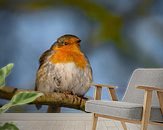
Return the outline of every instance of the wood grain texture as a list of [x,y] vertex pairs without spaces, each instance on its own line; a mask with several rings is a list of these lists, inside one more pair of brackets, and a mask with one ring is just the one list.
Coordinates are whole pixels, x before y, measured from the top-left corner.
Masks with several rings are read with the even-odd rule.
[[[45,94],[44,92],[44,95],[38,98],[33,102],[29,103],[31,104],[46,105],[52,105],[60,107],[65,107],[72,108],[85,111],[85,103],[87,99],[83,97],[78,97],[77,95],[73,95],[64,93],[51,92],[51,93],[46,92]],[[11,87],[2,87],[4,88],[0,89],[0,97],[1,99],[5,99],[10,100],[13,96],[15,94],[19,92],[34,91],[32,90],[24,90]]]
[[124,130],[127,130],[127,127],[124,121],[121,121],[122,126]]
[[163,92],[163,88],[159,87],[149,86],[137,86],[138,89],[150,90],[154,91],[152,90],[157,91]]
[[161,110],[163,116],[163,92],[159,92],[159,90],[157,93],[158,97]]
[[96,130],[98,118],[99,117],[95,115],[97,114],[93,113],[93,117],[92,126],[92,130]]
[[94,86],[102,88],[102,87],[111,88],[115,88],[115,89],[119,87],[111,85],[101,84],[93,83],[90,85]]
[[101,94],[102,88],[98,87],[95,88],[94,99],[96,100],[100,100],[101,98]]
[[144,95],[144,99],[143,112],[141,126],[141,130],[147,130],[147,129],[149,122],[151,109],[152,95],[152,90],[146,90]]
[[113,101],[118,101],[118,99],[115,88],[110,88],[108,89],[111,97]]

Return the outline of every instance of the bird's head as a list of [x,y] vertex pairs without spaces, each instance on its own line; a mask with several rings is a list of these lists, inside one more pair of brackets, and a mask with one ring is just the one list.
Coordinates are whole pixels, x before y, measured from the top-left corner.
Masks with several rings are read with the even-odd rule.
[[79,49],[80,49],[80,43],[81,41],[77,36],[73,35],[68,34],[64,35],[58,38],[56,42],[52,45],[51,49],[55,50],[66,49],[76,49],[74,48]]
[[84,55],[85,54],[81,52],[80,47],[80,42],[81,40],[76,36],[68,34],[64,35],[58,38],[56,42],[52,45],[51,50],[54,50],[55,54],[54,52],[50,58],[50,61],[53,63],[67,63],[71,62],[75,63],[78,67],[82,68],[82,69],[86,67],[87,63],[87,61]]

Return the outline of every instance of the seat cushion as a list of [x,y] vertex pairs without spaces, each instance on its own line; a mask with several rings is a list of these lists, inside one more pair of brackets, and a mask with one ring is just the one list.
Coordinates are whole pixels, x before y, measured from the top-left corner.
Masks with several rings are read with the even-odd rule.
[[[114,101],[96,100],[90,100],[86,102],[86,106],[85,109],[87,112],[91,112],[99,114],[106,115],[110,116],[119,117],[132,120],[141,120],[142,116],[143,106],[142,104],[131,103],[127,102]],[[152,121],[159,122],[163,122],[163,117],[161,113],[160,108],[152,107],[151,116],[150,120]]]

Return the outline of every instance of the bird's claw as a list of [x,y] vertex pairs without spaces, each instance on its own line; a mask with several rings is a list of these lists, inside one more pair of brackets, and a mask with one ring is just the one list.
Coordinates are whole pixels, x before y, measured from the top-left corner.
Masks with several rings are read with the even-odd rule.
[[64,91],[66,92],[62,92],[66,95],[68,94],[73,95],[73,93],[69,91]]

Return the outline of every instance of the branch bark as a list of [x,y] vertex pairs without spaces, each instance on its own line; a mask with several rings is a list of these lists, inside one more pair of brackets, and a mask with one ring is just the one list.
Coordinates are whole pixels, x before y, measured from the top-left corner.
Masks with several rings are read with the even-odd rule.
[[[44,93],[44,96],[42,96],[38,98],[33,102],[29,103],[31,104],[48,105],[54,105],[58,107],[65,107],[72,108],[84,111],[85,109],[85,103],[87,99],[83,97],[77,97],[79,96],[63,93],[51,92],[53,93]],[[25,90],[12,87],[2,87],[4,88],[0,89],[0,98],[3,99],[12,100],[10,99],[14,96],[13,95],[19,92],[31,91],[35,91],[33,90]]]

